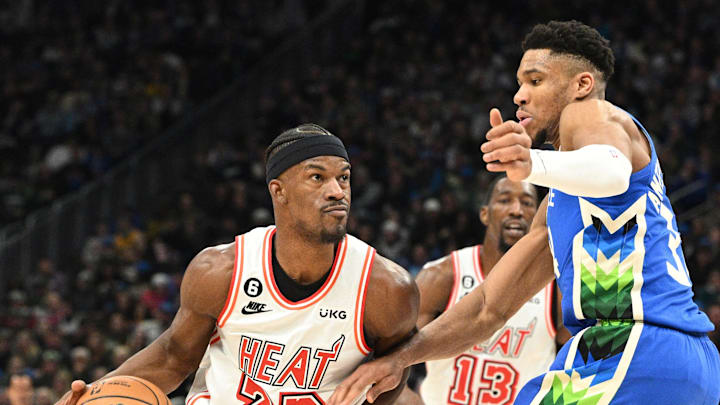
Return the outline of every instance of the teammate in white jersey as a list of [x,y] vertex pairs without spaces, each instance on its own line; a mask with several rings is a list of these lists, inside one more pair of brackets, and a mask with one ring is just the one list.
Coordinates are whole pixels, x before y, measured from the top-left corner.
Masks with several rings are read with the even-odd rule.
[[[547,370],[556,353],[556,343],[562,345],[570,336],[559,315],[559,297],[554,296],[554,282],[533,296],[492,338],[453,358],[426,362],[427,374],[420,388],[420,396],[406,387],[396,404],[411,405],[451,403],[456,404],[511,404],[519,389],[527,380]],[[464,248],[425,265],[416,280],[420,293],[420,306],[417,327],[421,329],[483,282],[503,254],[527,232],[537,209],[538,199],[536,187],[526,182],[514,182],[502,175],[492,182],[479,213],[480,220],[486,228],[483,244]]]
[[[393,262],[376,254],[374,249],[345,232],[351,198],[349,158],[342,142],[326,130],[314,124],[305,124],[280,134],[266,150],[266,177],[274,208],[275,226],[255,229],[237,237],[234,243],[207,248],[192,260],[185,273],[181,288],[181,306],[170,327],[157,339],[107,375],[131,375],[147,379],[169,394],[193,371],[197,371],[191,395],[187,399],[187,404],[288,405],[323,405],[337,384],[372,354],[382,354],[413,334],[417,317],[418,295],[417,288],[407,272]],[[74,405],[86,388],[85,382],[75,381],[60,403]],[[392,403],[402,390],[401,386],[378,399],[382,403]],[[365,403],[362,394],[353,403]]]

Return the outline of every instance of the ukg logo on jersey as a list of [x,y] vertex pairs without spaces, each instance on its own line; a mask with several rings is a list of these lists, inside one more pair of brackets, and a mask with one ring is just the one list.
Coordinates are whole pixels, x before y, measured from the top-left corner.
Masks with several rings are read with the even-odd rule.
[[321,308],[319,312],[320,316],[320,317],[324,318],[335,319],[343,319],[343,320],[347,318],[347,314],[346,311],[342,310],[336,310],[324,308]]

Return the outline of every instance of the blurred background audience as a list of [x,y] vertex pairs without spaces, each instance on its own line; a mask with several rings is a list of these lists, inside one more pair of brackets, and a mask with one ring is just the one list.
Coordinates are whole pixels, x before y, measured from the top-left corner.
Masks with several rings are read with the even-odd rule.
[[[98,219],[69,264],[43,252],[33,252],[31,273],[21,275],[11,268],[1,268],[7,280],[0,315],[0,405],[52,404],[75,379],[95,380],[154,339],[168,326],[178,306],[179,286],[186,263],[203,247],[231,241],[235,235],[272,223],[272,211],[264,180],[263,150],[280,131],[308,121],[323,125],[344,140],[353,163],[350,231],[415,274],[425,262],[481,240],[483,229],[476,214],[490,180],[477,149],[488,127],[487,112],[496,105],[508,119],[514,115],[513,98],[522,37],[535,22],[575,17],[591,25],[612,41],[618,63],[606,97],[637,116],[653,135],[677,216],[697,301],[720,329],[720,211],[720,185],[718,160],[713,158],[720,138],[720,59],[713,50],[720,49],[720,9],[710,0],[694,0],[666,3],[649,0],[628,3],[622,14],[603,10],[601,1],[559,9],[548,0],[525,2],[511,0],[498,4],[410,0],[391,2],[359,2],[359,32],[326,60],[316,60],[291,79],[267,80],[252,103],[255,112],[248,125],[198,131],[196,146],[175,175],[180,182],[147,205],[125,207],[122,213]],[[332,6],[323,1],[106,1],[39,2],[24,0],[0,5],[0,118],[0,224],[11,224],[96,180],[225,88]],[[171,396],[180,397],[188,387],[184,384]],[[710,335],[720,345],[718,330]]]

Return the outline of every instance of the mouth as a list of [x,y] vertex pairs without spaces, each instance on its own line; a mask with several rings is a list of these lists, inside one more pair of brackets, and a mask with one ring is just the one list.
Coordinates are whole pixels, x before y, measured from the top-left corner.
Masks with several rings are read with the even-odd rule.
[[340,218],[344,217],[348,215],[349,208],[347,206],[341,205],[338,205],[330,207],[324,209],[322,212],[331,216]]
[[521,238],[523,236],[527,233],[528,227],[524,222],[520,221],[509,221],[503,225],[503,231],[506,235],[517,238]]
[[529,124],[533,119],[531,115],[524,111],[520,110],[519,109],[516,113],[516,118],[517,116],[518,121],[523,127],[527,127]]

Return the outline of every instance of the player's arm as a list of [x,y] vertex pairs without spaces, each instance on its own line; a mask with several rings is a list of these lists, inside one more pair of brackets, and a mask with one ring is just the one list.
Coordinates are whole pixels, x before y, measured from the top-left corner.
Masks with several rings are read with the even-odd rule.
[[[216,318],[225,302],[230,282],[234,260],[234,243],[222,248],[208,248],[199,253],[191,262],[186,271],[182,282],[180,307],[169,328],[160,335],[157,339],[128,359],[115,370],[104,376],[123,375],[132,375],[151,381],[167,393],[172,391],[192,372],[196,369],[202,358],[215,325]],[[58,403],[73,404],[86,388],[85,383],[73,382],[72,391],[64,396]]]
[[[513,121],[502,122],[498,109],[491,110],[491,123],[493,127],[486,135],[488,141],[481,146],[488,170],[496,172],[505,171],[510,179],[515,181],[524,180],[537,185],[554,188],[570,195],[599,198],[623,194],[628,188],[633,168],[631,139],[618,120],[610,119],[607,109],[603,107],[600,100],[589,100],[569,104],[562,112],[559,127],[560,139],[563,151],[555,151],[530,149],[531,141],[523,126]],[[638,158],[636,165],[640,168],[642,159]]]
[[552,259],[549,249],[545,217],[547,196],[540,207],[529,232],[503,256],[490,273],[485,281],[442,315],[419,331],[413,338],[399,346],[392,354],[362,366],[339,386],[328,405],[347,404],[368,385],[375,384],[368,394],[368,401],[374,398],[380,393],[395,387],[398,382],[399,371],[415,363],[454,356],[487,339],[531,298],[554,278]]
[[419,303],[419,310],[417,324],[417,328],[421,329],[442,314],[446,308],[455,282],[451,256],[445,256],[445,257],[429,263],[424,266],[415,279],[420,294]]
[[[400,343],[410,338],[416,331],[416,323],[418,311],[418,291],[415,283],[407,272],[397,264],[379,255],[376,255],[368,284],[364,318],[364,330],[376,357],[386,354],[393,349]],[[400,395],[409,374],[409,367],[402,372],[401,382],[396,388],[377,397],[375,404],[394,404],[395,399]]]
[[148,346],[131,357],[108,375],[132,375],[146,379],[154,383],[166,392],[171,392],[198,366],[204,354],[215,326],[216,319],[226,300],[233,268],[235,250],[231,244],[224,250],[213,248],[205,249],[192,260],[185,273],[181,287],[181,298],[180,307],[170,327]]
[[[445,256],[443,258],[427,263],[419,273],[415,280],[420,294],[418,320],[417,321],[417,329],[421,329],[440,315],[446,309],[451,293],[455,278],[452,266],[452,256]],[[420,396],[406,385],[394,405],[424,405]]]
[[621,194],[628,189],[633,168],[632,163],[632,146],[630,137],[618,121],[610,119],[607,108],[602,100],[588,100],[569,104],[564,109],[560,117],[559,130],[562,151],[531,150],[532,171],[527,180],[535,184],[554,188],[572,195],[591,197],[607,197]]

